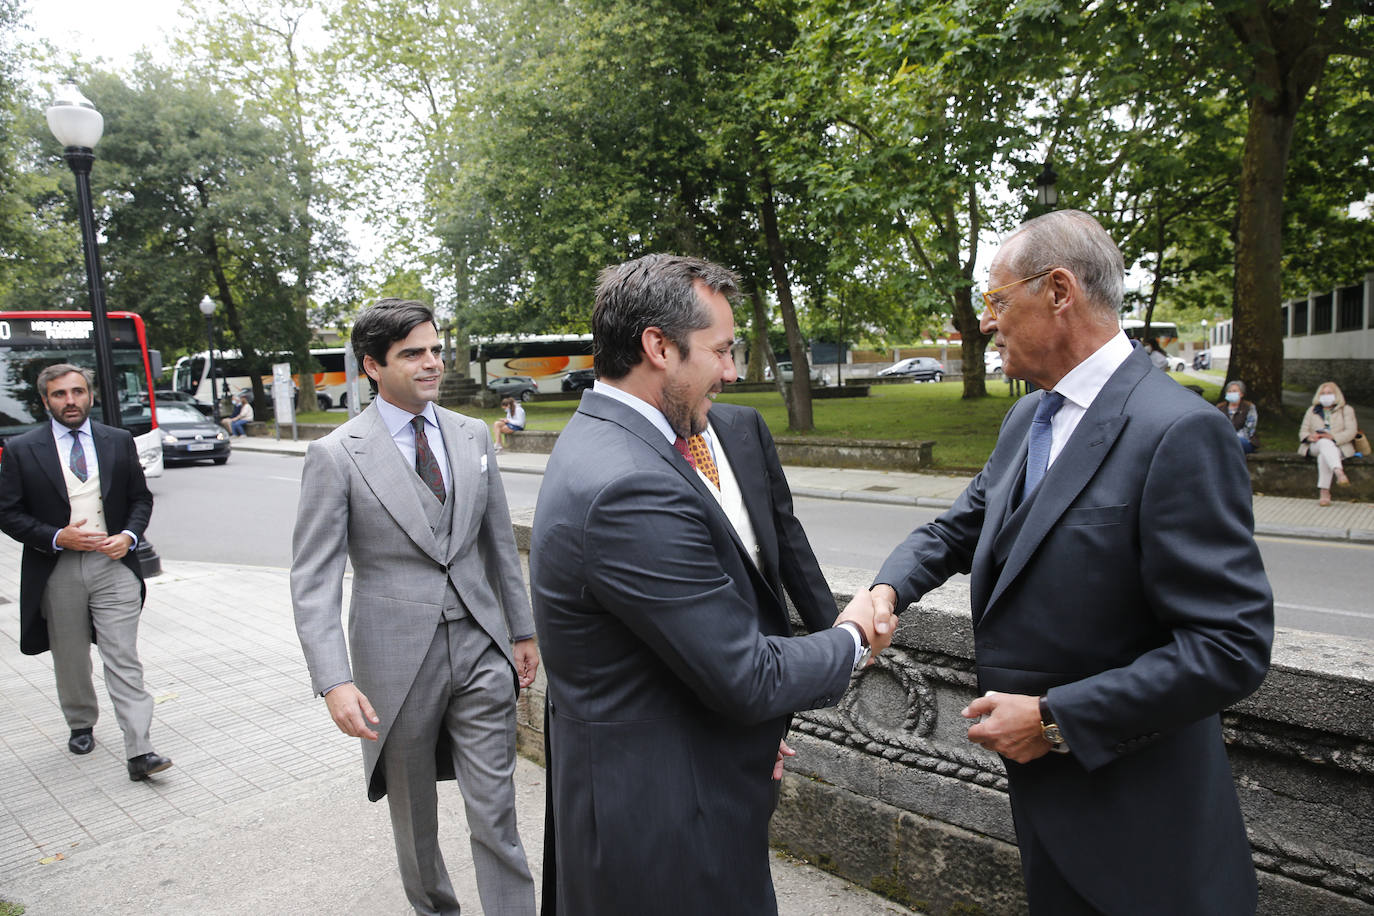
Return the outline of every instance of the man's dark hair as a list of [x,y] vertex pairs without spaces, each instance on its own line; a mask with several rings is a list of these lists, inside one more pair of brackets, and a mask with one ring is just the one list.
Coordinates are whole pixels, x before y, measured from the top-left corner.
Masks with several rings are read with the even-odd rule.
[[36,378],[35,385],[42,399],[46,403],[49,384],[55,379],[74,372],[83,376],[88,390],[93,390],[93,374],[88,369],[68,363],[60,363],[48,366],[41,370]]
[[625,377],[643,357],[641,338],[646,328],[658,327],[686,358],[688,352],[687,338],[690,332],[711,326],[710,311],[696,294],[695,284],[699,281],[712,291],[730,298],[738,294],[738,277],[728,269],[697,258],[664,254],[652,254],[621,264],[605,268],[599,276],[592,322],[594,366],[598,378],[613,380]]
[[[429,307],[419,301],[394,298],[385,298],[378,301],[359,315],[353,326],[350,341],[360,371],[363,371],[363,356],[371,356],[378,365],[386,365],[386,356],[392,344],[406,338],[416,326],[426,322],[435,324],[433,312]],[[377,382],[368,376],[369,383],[374,396],[378,390]]]

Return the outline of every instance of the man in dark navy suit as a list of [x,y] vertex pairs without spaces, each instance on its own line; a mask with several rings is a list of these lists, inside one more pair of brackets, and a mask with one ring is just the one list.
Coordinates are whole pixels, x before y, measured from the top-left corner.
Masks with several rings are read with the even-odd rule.
[[1221,731],[1220,711],[1255,691],[1267,672],[1273,632],[1272,597],[1254,539],[1249,477],[1234,432],[1218,411],[1160,371],[1120,331],[1123,259],[1104,229],[1085,212],[1057,211],[1026,223],[1005,242],[992,263],[981,326],[1000,350],[1006,375],[1034,382],[1043,390],[1020,400],[1008,413],[989,461],[947,513],[911,534],[885,562],[870,593],[878,616],[906,607],[955,573],[969,573],[979,696],[962,714],[973,720],[967,737],[1005,757],[1012,810],[1032,914],[1253,914],[1257,896],[1255,872]]
[[137,781],[170,768],[173,761],[154,752],[149,734],[154,703],[144,686],[136,642],[145,588],[134,549],[148,524],[153,502],[129,432],[91,422],[91,380],[88,371],[68,363],[43,368],[35,383],[52,421],[6,442],[0,465],[0,529],[24,545],[21,580],[21,653],[35,656],[51,648],[59,702],[70,729],[69,750],[78,756],[92,752],[99,706],[92,681],[91,642],[96,642],[104,665],[105,682],[122,732],[129,779]]

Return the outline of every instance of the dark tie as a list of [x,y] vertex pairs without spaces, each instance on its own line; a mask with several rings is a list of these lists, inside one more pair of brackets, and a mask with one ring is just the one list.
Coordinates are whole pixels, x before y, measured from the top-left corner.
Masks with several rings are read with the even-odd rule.
[[446,495],[442,472],[438,461],[430,447],[424,431],[424,416],[416,416],[410,421],[414,432],[416,459],[416,469],[418,474],[441,503],[445,502]]
[[1051,391],[1045,393],[1037,407],[1030,430],[1025,480],[1021,498],[1023,502],[1031,495],[1046,473],[1051,449],[1052,435],[1052,418],[1065,401],[1064,395]]
[[85,482],[88,478],[88,471],[86,459],[79,432],[74,430],[70,433],[73,441],[69,457],[69,467],[71,471],[80,481]]
[[697,469],[719,490],[720,486],[718,469],[713,459],[709,448],[702,435],[698,434],[685,439],[678,436],[673,445],[693,467]]

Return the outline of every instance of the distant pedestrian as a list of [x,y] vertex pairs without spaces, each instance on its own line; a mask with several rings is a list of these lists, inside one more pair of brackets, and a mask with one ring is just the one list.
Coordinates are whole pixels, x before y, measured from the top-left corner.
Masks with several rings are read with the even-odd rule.
[[92,681],[91,642],[95,641],[104,665],[104,680],[122,733],[129,778],[137,782],[171,767],[173,761],[154,752],[149,734],[155,703],[145,687],[136,642],[145,589],[135,549],[149,521],[153,504],[130,432],[90,421],[91,381],[88,371],[70,364],[55,364],[40,371],[35,384],[52,421],[6,441],[0,465],[0,529],[24,545],[21,576],[20,647],[23,654],[36,655],[51,649],[59,703],[70,730],[68,750],[80,756],[92,752],[99,705]]
[[1243,451],[1248,454],[1258,449],[1257,424],[1257,410],[1254,404],[1245,399],[1246,387],[1241,380],[1232,380],[1226,384],[1222,400],[1217,403],[1218,407],[1232,424]]
[[519,432],[525,428],[526,420],[526,411],[515,398],[507,397],[500,401],[506,415],[493,423],[496,452],[503,451],[505,443],[505,434],[511,432]]
[[1331,380],[1320,385],[1312,401],[1312,408],[1305,413],[1299,434],[1300,442],[1298,454],[1316,457],[1318,472],[1319,506],[1331,505],[1330,488],[1333,478],[1338,485],[1348,485],[1349,480],[1343,468],[1343,459],[1355,455],[1353,441],[1358,432],[1355,410],[1346,403],[1340,388]]
[[221,423],[232,437],[246,436],[248,426],[254,419],[254,413],[249,399],[246,395],[240,394],[233,397],[232,402],[236,407],[236,411],[232,417],[221,419]]
[[1154,367],[1168,372],[1168,359],[1167,354],[1160,344],[1156,337],[1150,337],[1146,343],[1146,347],[1150,360]]

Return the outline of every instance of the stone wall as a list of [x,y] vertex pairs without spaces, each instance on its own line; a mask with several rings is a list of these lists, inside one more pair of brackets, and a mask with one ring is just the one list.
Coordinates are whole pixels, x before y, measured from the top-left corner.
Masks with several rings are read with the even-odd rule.
[[[1317,494],[1317,466],[1315,458],[1297,455],[1296,446],[1292,452],[1260,451],[1247,455],[1247,466],[1251,479],[1253,492],[1257,494],[1303,498],[1314,498]],[[1349,487],[1339,487],[1332,493],[1337,499],[1374,502],[1374,457],[1348,458],[1342,463],[1350,482]]]
[[[1371,369],[1371,361],[1367,359],[1303,359],[1291,358],[1283,361],[1283,383],[1285,387],[1315,393],[1320,384],[1333,380],[1341,389],[1347,401],[1356,404],[1374,404],[1374,373]],[[1359,417],[1360,422],[1374,430],[1374,418]]]
[[[1026,910],[1001,758],[967,742],[959,710],[975,696],[967,586],[951,583],[904,613],[892,649],[857,677],[839,707],[797,714],[789,741],[799,752],[790,761],[772,827],[773,842],[781,848],[929,914],[1020,914]],[[1270,675],[1257,693],[1224,714],[1225,733],[1261,883],[1260,913],[1275,916],[1374,916],[1374,643],[1280,628]],[[543,669],[534,688],[521,695],[521,751],[542,760]],[[838,608],[869,581],[867,571],[826,567]],[[532,512],[515,517],[517,543],[527,552]]]

